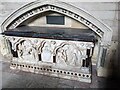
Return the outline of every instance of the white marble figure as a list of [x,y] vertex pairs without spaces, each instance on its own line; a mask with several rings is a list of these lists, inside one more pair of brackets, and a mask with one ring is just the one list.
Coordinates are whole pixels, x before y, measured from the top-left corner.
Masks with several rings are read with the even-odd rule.
[[12,48],[11,46],[12,50],[16,51],[16,45],[15,45],[19,39],[19,38],[10,37],[7,39],[11,42],[12,46]]
[[57,61],[56,61],[58,65],[63,66],[67,66],[66,62],[67,58],[66,52],[61,48],[62,49],[59,49],[57,53],[56,58]]
[[18,57],[18,58],[22,59],[22,57],[21,57],[23,53],[22,48],[22,46],[20,42],[16,47],[17,47]]
[[18,57],[23,60],[30,61],[38,61],[38,56],[35,49],[33,48],[31,43],[29,43],[31,42],[27,40],[25,41],[21,44],[18,45]]
[[43,62],[49,62],[53,63],[53,51],[51,45],[52,44],[48,42],[47,41],[42,49],[41,57]]
[[80,53],[74,46],[70,45],[65,45],[65,46],[59,49],[56,56],[57,62],[57,63],[67,65],[73,66],[77,66],[81,67],[81,57],[82,55]]

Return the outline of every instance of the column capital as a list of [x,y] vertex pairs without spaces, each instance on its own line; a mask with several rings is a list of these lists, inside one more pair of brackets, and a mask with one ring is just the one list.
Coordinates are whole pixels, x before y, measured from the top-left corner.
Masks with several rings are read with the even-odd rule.
[[108,49],[111,45],[109,43],[101,42],[100,45],[100,47],[107,48]]

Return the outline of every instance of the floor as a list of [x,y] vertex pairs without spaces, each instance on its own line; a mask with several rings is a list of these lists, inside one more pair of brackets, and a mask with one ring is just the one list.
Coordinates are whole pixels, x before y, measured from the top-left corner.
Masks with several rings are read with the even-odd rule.
[[[2,88],[70,88],[74,89],[79,88],[98,88],[111,87],[112,84],[113,85],[113,82],[110,81],[109,83],[110,85],[108,85],[108,79],[104,78],[97,77],[96,75],[96,71],[95,68],[97,67],[93,66],[92,74],[93,73],[92,79],[92,83],[87,83],[71,80],[65,79],[54,77],[47,76],[43,75],[37,74],[26,72],[25,72],[18,70],[11,70],[9,67],[9,63],[7,62],[0,61],[0,71],[2,74]],[[117,86],[115,85],[113,86],[115,87]]]
[[65,79],[58,78],[56,77],[52,77],[43,75],[37,74],[26,72],[25,72],[18,70],[11,70],[9,67],[9,63],[2,63],[2,88],[97,88],[98,86],[99,81],[96,76],[95,78],[94,76],[93,81],[95,82],[90,83],[92,84],[77,81]]

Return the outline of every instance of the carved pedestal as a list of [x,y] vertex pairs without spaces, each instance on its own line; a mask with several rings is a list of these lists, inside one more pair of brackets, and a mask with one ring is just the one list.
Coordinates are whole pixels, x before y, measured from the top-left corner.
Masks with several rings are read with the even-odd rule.
[[25,71],[37,73],[53,76],[55,76],[69,79],[82,81],[87,82],[91,82],[91,68],[90,63],[91,65],[92,47],[93,49],[94,45],[92,42],[85,42],[71,41],[59,40],[45,39],[39,38],[41,39],[36,38],[32,38],[14,37],[9,37],[9,36],[7,37],[9,40],[12,48],[11,49],[13,56],[13,60],[12,60],[10,68],[15,69],[19,69]]
[[[19,31],[16,30],[4,32],[11,48],[11,52],[13,56],[10,67],[12,69],[19,69],[25,71],[36,73],[53,76],[75,80],[86,82],[91,82],[91,59],[93,52],[94,47],[94,43],[92,41],[94,38],[89,35],[89,38],[86,38],[85,33],[79,34],[78,31],[74,30],[74,32],[69,31],[71,30],[58,30],[56,34],[56,30],[50,31],[51,30],[46,29],[42,31],[41,32],[39,27],[37,31],[35,27],[34,31],[36,30],[36,32],[32,32],[29,28],[29,31],[25,31],[25,28],[23,28],[21,32],[21,30]],[[55,33],[50,33],[53,32]]]

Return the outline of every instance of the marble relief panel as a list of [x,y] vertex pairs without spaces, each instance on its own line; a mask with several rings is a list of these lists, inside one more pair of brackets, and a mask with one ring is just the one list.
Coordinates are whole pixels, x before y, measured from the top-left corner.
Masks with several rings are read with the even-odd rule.
[[10,42],[12,46],[13,47],[11,47],[14,52],[16,51],[18,55],[18,57],[13,57],[14,61],[15,59],[19,62],[23,62],[21,61],[28,63],[35,63],[39,62],[43,63],[41,62],[48,63],[55,63],[56,65],[63,66],[79,67],[83,67],[82,66],[83,59],[87,58],[86,51],[87,48],[92,48],[94,46],[93,43],[89,42],[85,42],[71,41],[59,40],[45,39],[31,38],[15,37],[8,37],[8,39]]

